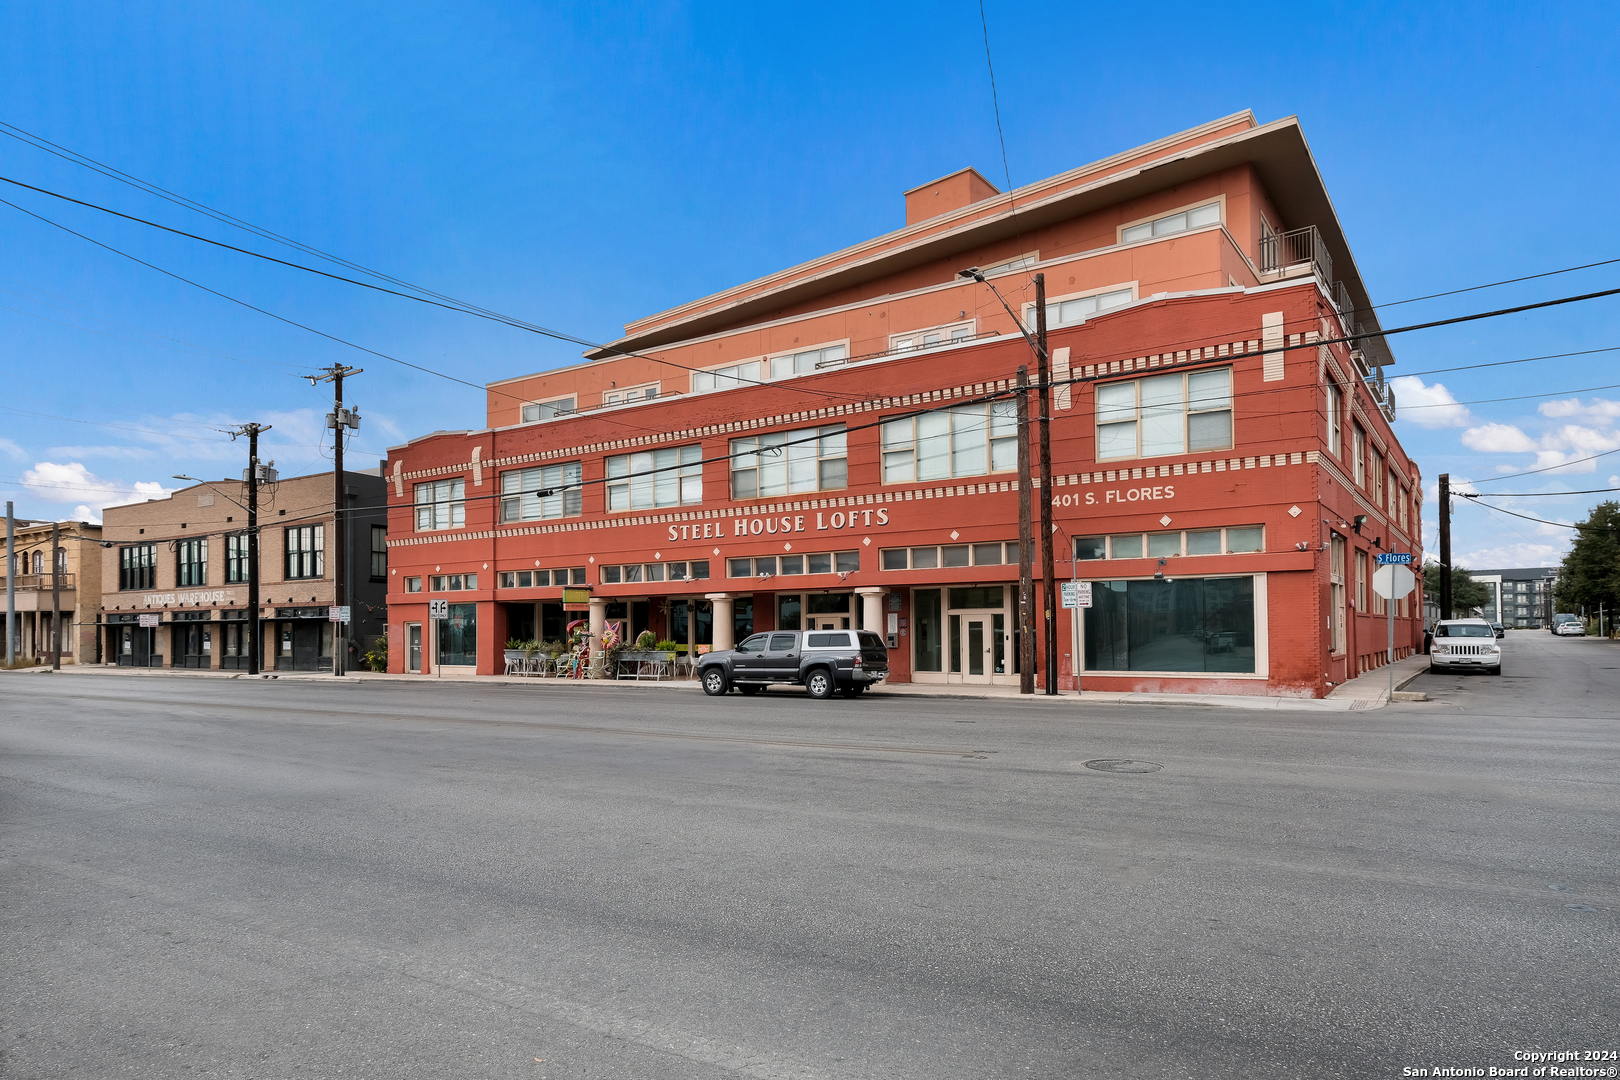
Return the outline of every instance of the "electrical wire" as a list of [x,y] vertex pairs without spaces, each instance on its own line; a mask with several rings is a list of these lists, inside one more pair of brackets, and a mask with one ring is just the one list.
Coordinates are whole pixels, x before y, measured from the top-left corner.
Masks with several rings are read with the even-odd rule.
[[1526,520],[1557,527],[1579,531],[1585,530],[1620,533],[1620,527],[1588,524],[1584,523],[1571,524],[1543,519],[1493,506],[1488,503],[1477,503],[1497,512]]
[[1476,499],[1482,496],[1491,498],[1512,497],[1559,497],[1620,491],[1620,488],[1611,487],[1600,489],[1591,489],[1576,491],[1531,493],[1477,492],[1454,492],[1460,497]]
[[1472,483],[1496,482],[1502,480],[1549,472],[1564,468],[1570,465],[1594,460],[1620,452],[1620,447],[1586,457],[1574,459],[1547,467],[1470,481]]

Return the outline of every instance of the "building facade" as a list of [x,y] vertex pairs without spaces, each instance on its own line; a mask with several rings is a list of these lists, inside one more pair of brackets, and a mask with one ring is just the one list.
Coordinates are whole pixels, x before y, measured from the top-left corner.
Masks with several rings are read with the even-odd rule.
[[[1421,566],[1421,477],[1390,429],[1395,407],[1381,370],[1393,361],[1296,120],[1260,125],[1245,112],[1005,194],[969,169],[906,193],[906,226],[898,231],[640,321],[581,365],[489,384],[485,427],[429,435],[392,450],[388,459],[389,591],[395,670],[501,672],[500,646],[508,637],[560,639],[575,621],[721,648],[758,629],[863,626],[887,637],[896,681],[1014,683],[1019,679],[1017,377],[1037,370],[1032,350],[990,285],[1034,325],[1033,274],[1044,274],[1052,377],[1052,490],[1059,579],[1092,582],[1090,608],[1057,611],[1059,685],[1085,688],[1314,696],[1389,659],[1385,603],[1370,588],[1379,552],[1410,552]],[[1395,601],[1396,659],[1421,643],[1421,614],[1412,595]]]
[[1549,627],[1554,609],[1554,590],[1559,574],[1559,567],[1535,567],[1471,571],[1473,579],[1489,588],[1491,597],[1482,610],[1483,617],[1492,622],[1499,622],[1508,627],[1542,629]]
[[[100,626],[104,662],[122,666],[249,670],[252,609],[248,606],[249,558],[245,481],[229,479],[182,488],[168,497],[104,510]],[[335,593],[334,478],[328,473],[279,480],[259,488],[260,668],[264,671],[330,671],[335,648],[348,649],[351,668],[357,655],[386,628],[387,522],[379,473],[345,471],[347,595],[352,617],[346,635],[329,619]]]
[[99,605],[101,582],[100,527],[92,523],[73,521],[54,523],[59,538],[54,557],[59,573],[53,576],[53,522],[17,521],[14,527],[14,556],[0,577],[0,596],[11,579],[17,620],[13,628],[15,655],[48,663],[52,652],[53,584],[60,609],[62,663],[95,663],[99,660],[95,618]]

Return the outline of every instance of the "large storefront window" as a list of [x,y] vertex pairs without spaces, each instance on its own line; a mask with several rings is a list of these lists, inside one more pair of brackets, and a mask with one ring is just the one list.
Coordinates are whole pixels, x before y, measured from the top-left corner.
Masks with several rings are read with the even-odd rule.
[[1094,582],[1092,607],[1085,610],[1085,661],[1087,671],[1238,672],[1253,673],[1256,669],[1254,598],[1253,577]]
[[477,604],[449,604],[448,618],[438,620],[438,664],[449,666],[475,666],[477,662],[476,627]]

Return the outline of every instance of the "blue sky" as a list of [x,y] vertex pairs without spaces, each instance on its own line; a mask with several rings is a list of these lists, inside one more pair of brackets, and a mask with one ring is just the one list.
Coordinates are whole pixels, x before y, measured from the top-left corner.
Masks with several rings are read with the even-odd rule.
[[[1212,24],[1207,5],[1095,8],[985,0],[1006,151],[1003,167],[977,3],[906,5],[323,4],[26,2],[0,6],[0,120],[274,231],[446,294],[597,341],[614,338],[627,321],[901,226],[903,190],[965,165],[1020,185],[1246,107],[1263,121],[1299,114],[1375,301],[1386,303],[1620,256],[1620,217],[1613,209],[1620,142],[1614,5],[1253,5]],[[318,428],[331,396],[296,376],[336,361],[364,367],[348,395],[366,417],[349,460],[366,465],[407,436],[482,424],[482,394],[324,340],[206,294],[0,205],[0,488],[24,517],[78,516],[177,484],[172,473],[219,477],[239,471],[245,451],[217,431],[252,419],[275,425],[266,447],[286,476],[330,467]],[[478,383],[579,360],[578,347],[259,263],[15,189],[1,197],[171,271],[363,346]],[[1620,352],[1407,378],[1399,424],[1429,483],[1441,472],[1475,481],[1620,448]],[[1620,345],[1620,297],[1394,338],[1393,375]],[[236,243],[246,235],[3,137],[0,174]],[[1456,557],[1473,567],[1552,563],[1570,532],[1463,504],[1456,515]],[[1388,309],[1387,326],[1620,286],[1618,265]],[[1481,485],[1479,489],[1548,492],[1620,487],[1620,453],[1555,472]],[[1500,501],[1531,516],[1574,522],[1603,494]]]

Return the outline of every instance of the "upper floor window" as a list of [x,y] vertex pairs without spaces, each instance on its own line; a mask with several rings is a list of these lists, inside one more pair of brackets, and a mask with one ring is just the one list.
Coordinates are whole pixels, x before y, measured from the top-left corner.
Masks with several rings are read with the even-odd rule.
[[1329,376],[1326,385],[1326,404],[1327,444],[1328,450],[1336,456],[1342,456],[1341,418],[1343,394],[1336,382]]
[[890,335],[889,346],[891,352],[930,348],[954,342],[968,340],[974,337],[974,323],[972,320],[923,330]]
[[692,393],[699,393],[717,390],[723,390],[745,385],[752,385],[761,382],[761,362],[755,361],[732,365],[692,373]]
[[448,574],[430,576],[430,592],[477,590],[477,574]]
[[990,267],[983,268],[982,272],[987,275],[1011,272],[1035,266],[1039,261],[1039,251],[1026,254],[1014,259],[1000,263]]
[[602,399],[604,406],[633,403],[639,401],[656,399],[660,392],[660,384],[656,382],[639,386],[620,389],[615,388],[603,392]]
[[245,533],[226,535],[225,570],[225,583],[241,583],[249,581],[249,536]]
[[897,483],[977,475],[1017,468],[1017,419],[1015,402],[997,401],[984,404],[945,409],[882,424],[883,483]]
[[847,488],[847,458],[845,426],[833,426],[757,435],[731,441],[731,498],[738,500]]
[[581,463],[577,461],[503,472],[501,476],[501,521],[510,522],[578,515],[582,513]]
[[1129,243],[1177,233],[1206,225],[1215,224],[1221,222],[1221,209],[1219,201],[1130,225],[1121,230],[1120,243]]
[[285,529],[285,555],[284,578],[290,580],[322,577],[324,569],[324,527],[320,525],[291,526]]
[[[1050,303],[1046,306],[1048,328],[1077,324],[1096,315],[1127,305],[1133,301],[1133,289],[1128,287]],[[1034,305],[1028,305],[1026,317],[1029,325],[1034,326]]]
[[465,526],[464,487],[465,482],[463,477],[417,484],[414,488],[415,498],[416,528],[419,532],[457,528]]
[[522,422],[532,422],[552,419],[576,411],[576,398],[572,396],[547,401],[525,404],[521,410]]
[[800,351],[771,358],[769,370],[771,379],[780,379],[797,375],[813,373],[817,370],[838,365],[847,359],[847,348],[841,344],[820,348]]
[[608,457],[606,463],[608,512],[615,512],[683,505],[702,504],[701,446],[694,445]]
[[386,526],[373,524],[370,530],[370,576],[373,581],[385,581],[387,576],[387,555]]
[[207,574],[207,541],[203,538],[180,540],[178,549],[177,586],[201,586],[206,584]]
[[1375,449],[1372,454],[1372,460],[1370,476],[1374,504],[1382,510],[1385,506],[1385,478],[1386,474],[1385,459],[1383,455]]
[[122,547],[120,551],[120,561],[119,586],[120,590],[150,589],[155,585],[156,548],[154,544],[139,544]]
[[1098,386],[1097,391],[1097,460],[1155,456],[1232,447],[1232,420],[1231,368],[1214,370],[1190,371]]
[[1355,483],[1359,486],[1366,486],[1366,469],[1367,439],[1362,428],[1357,423],[1353,428],[1353,459]]

